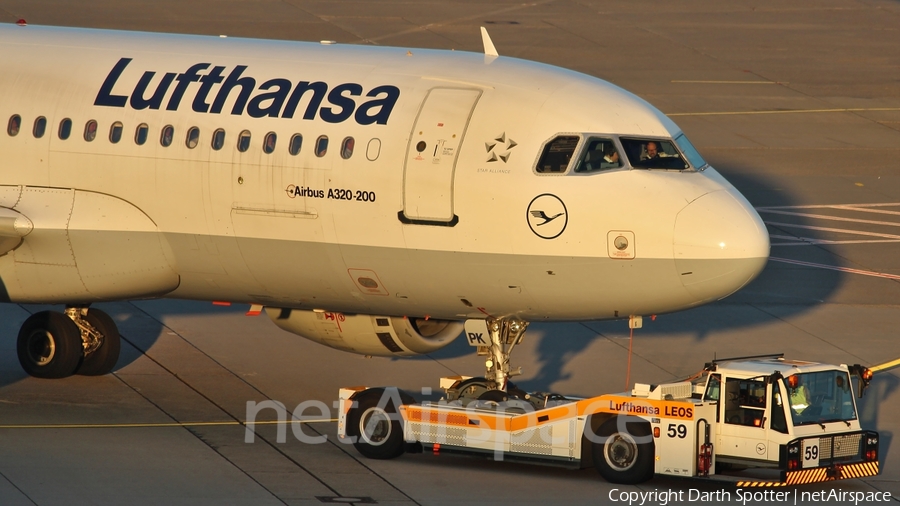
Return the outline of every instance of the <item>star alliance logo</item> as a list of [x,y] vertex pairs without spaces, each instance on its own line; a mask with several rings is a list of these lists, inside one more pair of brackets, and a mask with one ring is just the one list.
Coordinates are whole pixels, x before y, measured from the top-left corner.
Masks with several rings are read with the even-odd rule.
[[516,142],[506,136],[505,131],[490,141],[485,143],[485,147],[488,154],[487,162],[495,162],[499,160],[506,164],[510,156],[510,151],[513,147],[518,146]]

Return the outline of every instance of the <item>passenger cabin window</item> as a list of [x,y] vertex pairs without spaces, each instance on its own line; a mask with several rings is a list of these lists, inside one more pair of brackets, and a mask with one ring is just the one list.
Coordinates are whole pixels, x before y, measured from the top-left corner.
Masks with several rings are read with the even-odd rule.
[[560,136],[547,143],[545,146],[537,166],[537,173],[562,173],[566,171],[577,146],[579,140],[579,136]]
[[355,144],[354,138],[348,137],[343,140],[341,148],[341,157],[344,159],[348,159],[352,156]]
[[160,143],[162,147],[168,147],[172,144],[174,136],[174,127],[171,125],[167,125],[161,130]]
[[215,150],[220,150],[224,147],[225,141],[225,131],[222,129],[218,129],[214,131],[212,136],[211,147]]
[[724,403],[724,411],[725,423],[755,427],[761,427],[763,422],[766,408],[766,383],[760,380],[727,378],[726,383]]
[[85,124],[84,136],[84,140],[88,142],[92,142],[96,137],[98,124],[96,120],[90,120]]
[[374,138],[369,141],[367,148],[366,156],[369,161],[375,161],[378,157],[380,153],[381,146],[381,142],[379,138]]
[[273,153],[275,151],[277,136],[274,132],[270,132],[264,137],[263,149],[264,153],[269,154]]
[[584,173],[610,169],[620,168],[622,165],[617,148],[611,139],[601,138],[590,138],[586,144],[586,148],[576,164],[574,171],[578,173]]
[[41,138],[45,135],[46,129],[47,121],[45,117],[41,116],[36,119],[34,123],[33,130],[33,134],[35,138]]
[[689,169],[690,167],[680,154],[671,140],[649,139],[622,138],[621,142],[629,160],[632,166],[638,168],[680,170]]
[[136,128],[135,135],[135,143],[138,145],[143,145],[148,141],[149,128],[147,124],[142,123]]
[[249,148],[251,139],[251,134],[248,130],[243,130],[239,135],[237,143],[237,147],[238,151],[242,152],[246,152]]
[[290,141],[289,147],[289,151],[290,155],[295,156],[299,153],[301,148],[303,139],[301,134],[294,134]]
[[60,123],[58,131],[58,138],[61,140],[66,140],[70,137],[71,133],[72,125],[72,120],[68,118],[64,118]]
[[186,137],[186,146],[190,149],[195,149],[199,142],[200,132],[198,127],[191,127],[188,131]]
[[114,122],[110,128],[109,139],[111,143],[116,144],[121,140],[123,128],[123,124],[120,122]]
[[21,123],[21,117],[18,115],[12,115],[9,120],[7,131],[9,136],[14,136],[18,135],[20,129]]
[[315,155],[318,157],[323,157],[327,153],[328,143],[328,137],[323,135],[317,138],[315,146]]

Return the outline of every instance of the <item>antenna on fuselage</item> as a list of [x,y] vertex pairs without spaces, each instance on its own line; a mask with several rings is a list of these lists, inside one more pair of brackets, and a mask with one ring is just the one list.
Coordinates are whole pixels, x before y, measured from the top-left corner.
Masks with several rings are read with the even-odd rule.
[[486,28],[482,26],[481,31],[483,42],[484,48],[484,52],[486,56],[491,56],[495,57],[499,56],[499,55],[488,33]]

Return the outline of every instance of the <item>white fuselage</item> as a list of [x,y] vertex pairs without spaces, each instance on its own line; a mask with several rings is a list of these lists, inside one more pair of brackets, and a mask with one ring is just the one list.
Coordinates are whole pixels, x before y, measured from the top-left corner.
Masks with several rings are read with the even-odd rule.
[[[77,303],[158,296],[254,303],[278,307],[453,319],[514,314],[527,319],[599,319],[675,311],[725,297],[753,279],[766,263],[769,245],[765,226],[745,199],[711,167],[704,170],[649,170],[630,167],[586,173],[537,171],[544,144],[562,134],[586,138],[629,136],[671,139],[681,134],[677,126],[646,102],[604,81],[566,70],[517,59],[456,52],[8,25],[0,27],[0,121],[21,117],[17,136],[0,130],[0,209],[32,226],[19,245],[0,257],[0,298],[14,302]],[[530,213],[562,202],[563,214],[539,228]],[[160,145],[167,124],[175,129],[171,146]],[[188,148],[187,136],[193,126],[200,130],[196,147]],[[299,154],[288,152],[295,134],[303,135]],[[263,151],[268,133],[278,135],[273,152]],[[46,133],[36,139],[34,123],[46,117]],[[618,254],[614,242],[619,236],[629,239],[624,254]],[[248,150],[238,150],[241,132],[250,132]],[[70,118],[71,135],[60,139],[60,124]],[[147,142],[137,144],[138,126],[146,124]],[[317,157],[320,136],[328,136],[327,152]],[[96,139],[84,139],[91,120],[96,121]],[[221,149],[213,149],[217,129],[225,131]],[[121,122],[121,141],[111,142],[115,123]]]

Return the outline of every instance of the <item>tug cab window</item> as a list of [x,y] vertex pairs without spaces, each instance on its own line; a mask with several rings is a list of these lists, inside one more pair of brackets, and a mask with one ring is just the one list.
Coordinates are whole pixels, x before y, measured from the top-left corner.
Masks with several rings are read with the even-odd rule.
[[41,116],[36,119],[33,128],[33,134],[35,138],[41,138],[44,136],[46,129],[47,121],[45,117]]
[[590,138],[583,153],[579,158],[574,170],[577,173],[585,173],[618,168],[623,167],[618,150],[611,139],[599,138]]
[[725,423],[755,427],[762,427],[767,406],[766,399],[766,383],[762,380],[726,378],[724,405],[724,413]]
[[[707,385],[704,393],[703,400],[710,402],[719,402],[721,393],[721,374],[711,374],[708,379]],[[718,422],[720,418],[718,409],[717,408],[716,421]]]
[[682,170],[691,168],[681,156],[671,140],[622,138],[621,142],[631,165],[636,168]]
[[539,160],[537,167],[537,173],[562,173],[566,171],[570,161],[573,156],[579,140],[579,136],[559,136],[546,144]]
[[786,398],[782,393],[779,382],[778,383],[773,384],[773,392],[771,404],[771,420],[770,425],[772,429],[781,433],[786,434],[788,433],[788,428],[785,413],[784,399]]
[[70,137],[71,133],[72,125],[72,120],[68,118],[64,118],[60,123],[58,133],[58,138],[61,140],[66,140]]

